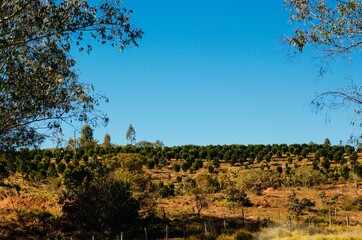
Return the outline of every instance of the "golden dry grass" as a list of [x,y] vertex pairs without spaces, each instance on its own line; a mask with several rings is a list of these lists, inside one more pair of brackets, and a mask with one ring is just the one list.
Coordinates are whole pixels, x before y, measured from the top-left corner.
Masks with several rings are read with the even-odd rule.
[[285,240],[298,240],[296,239],[306,240],[358,240],[362,239],[362,226],[336,226],[332,227],[320,228],[311,227],[294,230],[289,230],[285,228],[280,227],[276,228],[270,228],[264,229],[258,234],[257,239],[260,240],[270,240],[274,239]]

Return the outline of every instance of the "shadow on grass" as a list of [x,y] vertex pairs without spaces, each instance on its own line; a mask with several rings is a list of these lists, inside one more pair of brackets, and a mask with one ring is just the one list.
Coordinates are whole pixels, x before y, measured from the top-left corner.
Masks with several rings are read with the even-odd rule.
[[41,222],[33,217],[24,218],[22,222],[12,221],[7,224],[2,223],[0,226],[0,239],[8,240],[13,239],[68,239],[91,240],[93,235],[95,239],[121,239],[121,234],[124,239],[166,239],[166,235],[169,239],[175,238],[182,239],[193,237],[197,239],[205,239],[200,236],[217,236],[221,234],[232,234],[239,229],[245,229],[251,232],[257,232],[263,227],[267,226],[267,220],[244,220],[240,218],[231,218],[223,219],[212,217],[203,217],[199,218],[195,215],[186,215],[181,219],[169,219],[155,218],[141,219],[125,227],[121,227],[117,232],[110,233],[106,228],[103,232],[94,232],[76,225],[69,221],[65,221],[60,218],[55,219],[49,218]]

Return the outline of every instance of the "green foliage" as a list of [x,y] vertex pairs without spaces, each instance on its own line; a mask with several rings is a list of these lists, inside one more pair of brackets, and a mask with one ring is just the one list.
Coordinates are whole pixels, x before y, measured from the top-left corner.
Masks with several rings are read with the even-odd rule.
[[118,161],[119,161],[122,168],[126,170],[136,172],[141,171],[142,167],[143,163],[144,165],[145,160],[144,156],[141,155],[137,153],[120,153],[117,155]]
[[362,196],[358,196],[358,197],[352,199],[348,202],[342,207],[344,210],[351,211],[358,211],[362,212]]
[[93,93],[93,86],[81,83],[78,79],[78,71],[75,67],[76,61],[69,55],[75,48],[82,52],[85,48],[89,54],[92,49],[89,39],[95,39],[102,44],[109,43],[114,46],[118,46],[123,50],[125,46],[132,44],[137,45],[136,40],[142,37],[142,31],[133,27],[129,16],[132,12],[125,9],[121,1],[112,1],[106,0],[101,3],[84,0],[80,1],[58,1],[54,0],[40,1],[22,1],[2,1],[0,12],[0,67],[0,101],[3,105],[0,109],[0,152],[24,146],[36,145],[43,141],[46,135],[54,135],[61,139],[61,123],[75,121],[95,124],[99,119],[105,124],[109,119],[96,110],[100,100],[104,98]]
[[[360,33],[360,22],[357,20],[361,18],[362,12],[362,4],[359,0],[343,1],[334,1],[330,2],[322,1],[312,1],[308,0],[304,1],[292,0],[283,0],[286,7],[290,12],[290,21],[296,24],[297,28],[292,36],[286,38],[287,43],[297,48],[300,52],[308,45],[312,45],[327,56],[337,56],[350,53],[359,49],[362,41],[362,37]],[[328,140],[330,144],[330,140],[326,139],[325,144]]]
[[159,196],[162,198],[166,198],[171,197],[175,195],[174,189],[174,185],[173,184],[165,185],[164,185],[162,181],[159,187]]
[[128,142],[129,140],[132,146],[136,141],[136,132],[133,126],[131,125],[133,124],[130,124],[126,133],[126,138]]
[[216,177],[215,178],[212,174],[204,172],[198,172],[194,177],[193,179],[196,181],[196,188],[198,189],[194,189],[194,193],[195,191],[198,193],[215,193],[218,189],[218,185]]
[[148,159],[146,163],[146,167],[149,169],[153,169],[155,165],[156,164],[154,159]]
[[82,157],[82,160],[85,162],[87,162],[89,158],[89,155],[88,154],[84,154]]
[[348,166],[346,165],[342,165],[341,169],[340,170],[340,174],[344,179],[348,180],[349,178],[349,174],[350,170]]
[[237,203],[237,205],[242,206],[252,206],[252,204],[245,191],[232,186],[230,186],[225,189],[224,193],[228,201]]
[[174,163],[172,167],[175,172],[179,172],[181,169],[181,167],[179,163]]
[[294,173],[293,180],[294,178],[294,184],[297,186],[301,186],[310,187],[318,185],[324,183],[325,179],[325,176],[320,172],[309,167],[305,165],[302,165],[302,166],[296,169]]
[[57,164],[57,168],[58,172],[62,174],[64,171],[66,167],[66,166],[63,162],[59,162],[61,163]]
[[106,230],[112,233],[118,233],[124,227],[131,224],[137,219],[139,207],[138,202],[133,197],[129,189],[129,186],[122,182],[103,178],[97,178],[89,182],[85,181],[74,191],[70,190],[64,197],[63,217],[71,221],[81,229],[101,232]]
[[176,179],[177,182],[180,183],[182,182],[182,177],[181,176],[177,176]]
[[353,166],[353,172],[357,174],[357,176],[361,177],[362,179],[362,164],[357,164]]
[[191,164],[189,162],[185,161],[183,163],[182,161],[181,168],[185,173],[191,166]]
[[111,146],[111,138],[109,134],[107,133],[109,132],[107,132],[104,137],[104,139],[103,144],[106,148]]
[[355,165],[358,159],[358,156],[356,151],[353,151],[349,158],[350,163],[353,165]]
[[81,185],[86,178],[88,179],[92,179],[93,178],[93,174],[91,170],[90,169],[83,166],[75,168],[73,164],[68,164],[67,168],[64,171],[64,185],[69,189],[75,189],[76,187]]
[[214,168],[212,165],[208,165],[208,172],[212,174],[215,173],[215,169]]
[[304,198],[301,200],[298,199],[295,192],[293,192],[288,196],[287,203],[287,210],[289,213],[297,218],[301,215],[304,209],[308,207],[312,207],[315,206],[315,203],[309,199],[305,198]]
[[331,164],[330,165],[330,161],[328,157],[325,157],[322,162],[322,167],[326,169],[327,170],[328,170]]

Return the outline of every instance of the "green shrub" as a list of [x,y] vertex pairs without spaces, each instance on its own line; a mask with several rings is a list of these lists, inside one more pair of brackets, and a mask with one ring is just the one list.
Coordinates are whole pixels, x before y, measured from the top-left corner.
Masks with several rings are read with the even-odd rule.
[[343,209],[349,211],[362,211],[362,196],[358,196],[360,197],[357,197],[353,199],[352,199],[347,203],[343,206]]
[[155,165],[155,160],[153,159],[148,159],[146,163],[146,167],[149,169],[153,169]]
[[208,172],[212,174],[215,173],[215,170],[213,166],[211,165],[209,165],[208,168]]
[[244,190],[238,189],[232,186],[231,186],[227,188],[226,188],[225,192],[226,198],[228,201],[234,202],[241,206],[252,206],[252,204],[250,200],[247,196],[246,192]]
[[159,192],[160,197],[163,198],[167,198],[173,196],[174,196],[174,184],[166,185],[161,184]]
[[76,226],[81,229],[100,232],[109,231],[112,233],[116,233],[126,226],[132,224],[138,217],[139,204],[133,197],[128,185],[122,182],[109,179],[98,178],[88,182],[83,182],[83,184],[75,189],[70,189],[64,197],[63,218],[72,222]]
[[117,156],[118,159],[121,164],[122,168],[125,170],[133,172],[138,172],[142,170],[142,166],[145,162],[145,157],[137,153],[119,153]]
[[174,163],[172,167],[175,172],[179,172],[181,169],[181,168],[180,164],[176,163]]

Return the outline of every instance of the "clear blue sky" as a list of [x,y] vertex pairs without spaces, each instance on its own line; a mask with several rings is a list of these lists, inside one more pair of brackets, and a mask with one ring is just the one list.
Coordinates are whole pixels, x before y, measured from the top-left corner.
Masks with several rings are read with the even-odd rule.
[[[330,113],[330,122],[326,122],[325,113],[315,114],[309,104],[317,92],[331,90],[349,83],[346,77],[356,78],[362,74],[356,65],[360,65],[362,59],[356,59],[352,66],[338,61],[332,67],[333,73],[322,78],[318,76],[319,61],[314,59],[312,51],[306,52],[292,60],[288,59],[288,47],[282,44],[282,37],[294,29],[288,22],[288,15],[281,0],[246,1],[234,0],[221,1],[207,0],[153,0],[125,0],[126,6],[134,9],[133,22],[146,33],[139,43],[139,48],[128,47],[122,54],[115,48],[95,45],[92,54],[76,54],[77,66],[81,71],[80,80],[94,85],[96,89],[109,97],[110,103],[101,105],[101,110],[109,114],[110,122],[106,128],[95,129],[95,138],[101,143],[106,132],[111,135],[113,144],[127,144],[125,134],[130,123],[135,127],[137,141],[155,141],[159,139],[168,146],[190,144],[200,145],[219,144],[240,144],[307,143],[311,142],[321,143],[328,137],[333,144],[339,144],[340,139],[345,143],[351,133],[358,134],[361,129],[349,126],[353,116],[352,109],[334,111]],[[72,131],[68,131],[66,139],[73,136]]]

